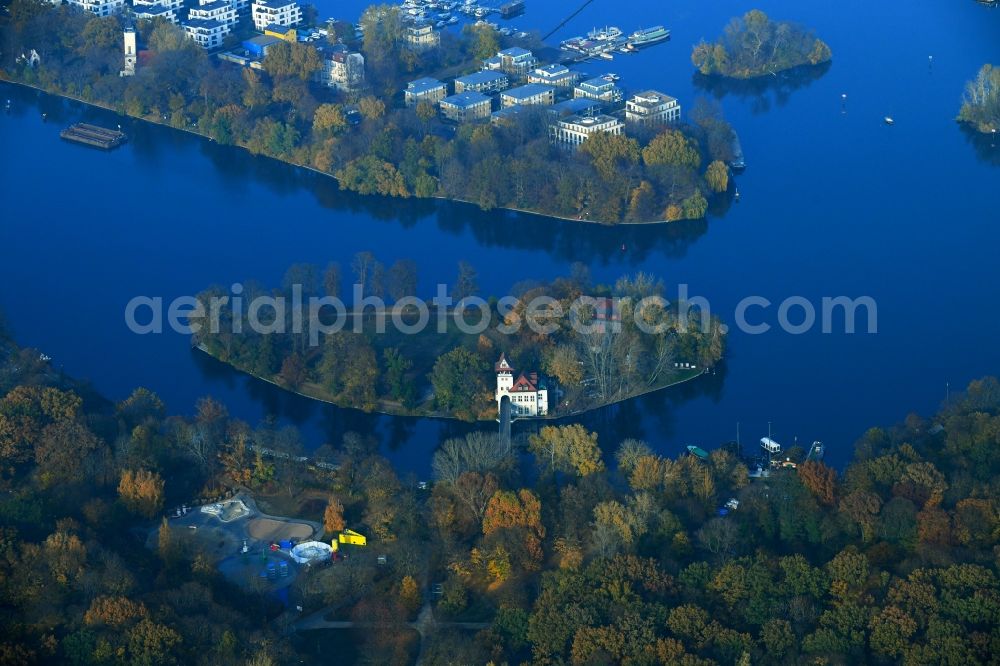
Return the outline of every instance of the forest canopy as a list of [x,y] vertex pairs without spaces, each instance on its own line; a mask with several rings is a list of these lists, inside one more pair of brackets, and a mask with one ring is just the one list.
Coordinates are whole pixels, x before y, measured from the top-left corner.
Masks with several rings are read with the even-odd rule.
[[[304,443],[296,429],[266,422],[255,428],[230,417],[222,405],[206,397],[191,416],[168,416],[160,398],[144,388],[113,404],[55,370],[35,352],[0,341],[0,617],[0,663],[271,665],[301,663],[319,656],[315,631],[293,631],[301,617],[350,618],[359,626],[342,636],[372,663],[408,665],[419,651],[425,663],[596,664],[994,663],[1000,641],[1000,582],[996,554],[1000,539],[999,382],[991,377],[976,381],[929,418],[912,415],[895,427],[869,429],[856,442],[853,461],[842,470],[804,458],[797,446],[783,452],[791,463],[751,481],[746,460],[731,446],[712,450],[707,459],[664,456],[639,439],[602,439],[579,424],[546,426],[505,450],[493,429],[447,437],[433,457],[434,480],[425,487],[399,477],[372,439],[349,431],[308,452],[315,465],[300,464]],[[239,489],[269,511],[314,520],[331,533],[349,526],[368,536],[369,545],[330,567],[299,571],[287,592],[302,614],[261,592],[240,588],[221,574],[215,540],[161,518],[164,508],[210,501],[226,488]],[[407,624],[426,611],[436,620],[421,638]],[[457,621],[477,628],[467,632],[447,627]]]
[[816,65],[830,61],[832,57],[832,50],[810,30],[792,23],[773,21],[762,11],[754,9],[748,12],[742,17],[732,19],[725,29],[723,36],[713,43],[702,41],[693,48],[692,62],[702,74],[744,79],[767,75],[806,65]]

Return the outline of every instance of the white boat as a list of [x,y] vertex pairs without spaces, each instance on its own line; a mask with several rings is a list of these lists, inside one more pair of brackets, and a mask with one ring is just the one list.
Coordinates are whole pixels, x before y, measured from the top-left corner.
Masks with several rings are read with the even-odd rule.
[[610,53],[606,52],[603,52],[599,54],[600,57],[606,60],[613,60],[614,56]]
[[594,29],[587,34],[588,38],[597,41],[617,41],[621,39],[624,33],[618,28],[614,26],[606,27],[602,30]]
[[894,120],[891,116],[886,116],[884,119],[885,124],[888,125],[893,125],[895,121]]

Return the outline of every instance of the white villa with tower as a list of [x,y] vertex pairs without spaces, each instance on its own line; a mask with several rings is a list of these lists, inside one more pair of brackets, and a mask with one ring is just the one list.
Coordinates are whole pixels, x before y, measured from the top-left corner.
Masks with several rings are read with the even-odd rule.
[[511,412],[513,416],[522,417],[535,417],[548,415],[549,401],[549,392],[544,377],[540,377],[537,372],[520,373],[515,377],[515,369],[509,362],[503,352],[495,366],[495,370],[497,377],[496,400],[500,409],[504,397],[508,397],[511,402]]

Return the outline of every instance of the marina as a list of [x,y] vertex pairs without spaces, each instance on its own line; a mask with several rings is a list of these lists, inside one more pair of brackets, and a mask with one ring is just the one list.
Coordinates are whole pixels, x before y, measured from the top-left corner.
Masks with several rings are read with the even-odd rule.
[[119,130],[113,130],[85,123],[76,123],[63,130],[59,135],[62,139],[102,149],[109,150],[118,147],[127,141],[127,136]]
[[613,59],[613,52],[625,54],[637,52],[639,49],[657,44],[669,39],[670,31],[661,25],[650,28],[638,30],[626,36],[622,30],[615,26],[607,26],[601,29],[595,28],[584,37],[574,37],[563,41],[560,46],[564,50],[579,53],[587,57],[600,57],[606,59]]

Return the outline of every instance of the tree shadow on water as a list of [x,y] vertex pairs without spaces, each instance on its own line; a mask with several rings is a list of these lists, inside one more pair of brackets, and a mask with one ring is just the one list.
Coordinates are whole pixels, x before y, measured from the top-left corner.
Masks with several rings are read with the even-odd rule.
[[816,65],[805,65],[771,75],[760,76],[749,79],[737,79],[720,76],[707,76],[695,71],[692,81],[695,87],[719,100],[727,96],[734,96],[741,100],[752,102],[751,107],[753,113],[758,114],[768,112],[775,105],[779,107],[786,105],[794,91],[808,86],[826,74],[832,66],[832,61]]

